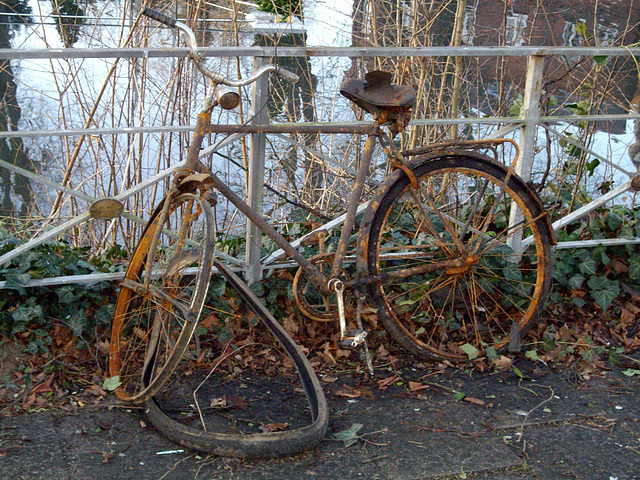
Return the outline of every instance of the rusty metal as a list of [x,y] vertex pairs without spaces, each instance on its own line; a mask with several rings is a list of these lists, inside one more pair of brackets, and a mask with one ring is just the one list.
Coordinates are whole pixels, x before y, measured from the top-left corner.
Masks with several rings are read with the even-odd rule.
[[[344,290],[354,290],[361,293],[371,285],[399,280],[434,272],[441,272],[450,276],[465,276],[479,261],[479,255],[469,255],[462,244],[458,245],[460,256],[370,276],[366,262],[366,245],[369,241],[368,233],[358,236],[357,279],[349,279],[343,270],[351,235],[355,225],[355,214],[361,198],[376,144],[381,143],[391,168],[400,171],[395,175],[406,175],[414,192],[421,187],[414,171],[417,159],[408,162],[407,157],[421,157],[419,161],[444,156],[462,155],[473,156],[476,150],[491,149],[496,160],[498,147],[507,143],[515,146],[515,160],[504,168],[506,175],[501,196],[512,176],[519,152],[518,145],[511,139],[503,139],[471,141],[460,140],[443,142],[402,152],[393,143],[393,137],[405,128],[410,118],[411,106],[415,100],[415,89],[390,84],[390,76],[376,73],[367,77],[364,82],[357,80],[346,81],[341,88],[342,93],[355,103],[374,115],[374,121],[368,125],[317,124],[211,125],[209,112],[199,114],[184,168],[176,177],[172,187],[180,190],[199,187],[203,193],[211,184],[252,222],[257,228],[280,248],[300,267],[293,281],[294,298],[301,311],[310,318],[321,321],[340,321],[341,338],[345,336],[346,322]],[[211,133],[241,134],[300,133],[351,134],[367,135],[367,139],[353,185],[336,251],[330,254],[324,254],[324,230],[304,241],[305,245],[319,243],[320,255],[310,259],[304,256],[268,223],[261,213],[253,209],[225,183],[198,159],[204,136]],[[524,189],[531,194],[532,203],[540,208],[538,217],[533,220],[537,227],[551,238],[549,223],[535,194]],[[537,284],[548,282],[548,275],[536,278],[535,302],[548,290],[548,285]],[[448,222],[443,213],[425,197],[427,204],[447,229]],[[421,253],[393,253],[393,259],[408,260],[425,256]],[[304,286],[315,286],[311,296],[305,298]],[[380,127],[384,124],[389,124],[390,135],[385,134]],[[547,257],[538,260],[545,264],[550,261]],[[316,292],[321,301],[314,305]],[[525,318],[520,320],[525,327],[529,320]],[[369,208],[374,210],[378,207],[373,203]],[[459,239],[452,233],[452,238],[460,243]],[[415,203],[419,206],[423,203],[416,199]],[[535,236],[536,246],[541,242]],[[497,349],[504,345],[496,343]]]
[[[306,276],[306,271],[302,268],[298,268],[294,277],[292,284],[293,295],[296,303],[301,312],[309,319],[320,322],[334,322],[338,317],[338,305],[333,296],[323,295],[323,302],[320,308],[309,303],[305,295],[306,286],[310,283]],[[320,254],[310,257],[310,261],[324,275],[326,271],[334,264],[335,253],[324,253],[324,246],[322,240],[319,244]],[[351,315],[351,306],[347,298],[345,308]],[[346,279],[344,274],[340,276],[344,282]],[[313,284],[320,291],[318,284]]]
[[369,135],[367,139],[352,190],[351,197],[348,204],[346,214],[346,218],[342,228],[335,256],[335,261],[330,273],[329,278],[334,278],[338,276],[341,267],[346,253],[349,241],[355,222],[355,214],[363,192],[366,178],[369,170],[376,142],[378,137],[374,135]]
[[512,164],[516,164],[519,157],[519,146],[514,140],[507,138],[498,138],[496,139],[474,140],[462,140],[458,139],[435,143],[424,146],[414,149],[402,151],[402,156],[414,156],[437,153],[442,154],[448,153],[457,154],[477,150],[490,148],[494,153],[494,158],[496,158],[495,148],[505,143],[511,144],[516,150]]
[[[441,261],[381,274],[373,275],[359,275],[356,279],[343,282],[346,289],[355,289],[372,284],[384,282],[392,280],[397,280],[411,277],[411,276],[440,271],[453,272],[453,273],[464,272],[479,261],[478,256],[461,256],[456,258]],[[416,256],[411,254],[404,255],[400,254],[392,258],[400,260],[416,258]]]

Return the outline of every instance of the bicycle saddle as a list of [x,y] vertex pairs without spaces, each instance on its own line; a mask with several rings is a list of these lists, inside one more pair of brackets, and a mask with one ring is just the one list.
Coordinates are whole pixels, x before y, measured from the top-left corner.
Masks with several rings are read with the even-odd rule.
[[416,91],[412,86],[392,84],[391,82],[392,74],[384,71],[372,71],[365,74],[365,80],[357,79],[345,79],[340,86],[340,93],[347,98],[368,112],[376,116],[382,112],[390,109],[394,109],[399,107],[409,109],[416,102]]

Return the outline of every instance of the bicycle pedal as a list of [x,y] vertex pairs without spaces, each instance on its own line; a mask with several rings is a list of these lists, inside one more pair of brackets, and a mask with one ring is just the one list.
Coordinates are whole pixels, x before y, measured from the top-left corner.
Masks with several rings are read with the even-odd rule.
[[353,330],[346,333],[346,334],[338,343],[339,347],[355,348],[364,343],[366,338],[368,334],[365,330]]

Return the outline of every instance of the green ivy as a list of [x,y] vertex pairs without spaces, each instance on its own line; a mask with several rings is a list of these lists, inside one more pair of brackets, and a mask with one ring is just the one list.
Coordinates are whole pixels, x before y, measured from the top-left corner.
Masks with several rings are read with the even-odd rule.
[[259,10],[277,15],[286,18],[294,15],[299,17],[302,16],[302,4],[301,0],[256,0]]
[[[115,298],[115,285],[105,282],[37,287],[27,287],[29,280],[62,276],[112,272],[124,269],[121,260],[125,254],[120,247],[113,248],[104,257],[90,257],[88,248],[74,248],[64,241],[46,243],[14,259],[0,268],[0,281],[5,281],[5,288],[0,290],[0,333],[23,336],[27,341],[27,353],[48,353],[51,342],[50,333],[55,325],[60,324],[65,326],[78,338],[92,334],[97,327],[107,331],[111,323]],[[0,255],[12,250],[18,243],[14,237],[0,234]]]
[[[571,292],[584,291],[595,304],[605,311],[624,295],[622,286],[626,285],[635,290],[640,290],[640,249],[634,245],[605,246],[601,244],[593,248],[564,249],[556,251],[553,275],[556,285],[556,290],[561,296],[555,300],[560,302],[569,300],[576,304],[580,302],[582,307],[586,301],[581,298],[571,295]],[[616,206],[610,209],[600,209],[590,218],[573,225],[569,229],[557,233],[558,242],[595,239],[628,238],[639,236],[638,225],[639,209],[620,206]]]

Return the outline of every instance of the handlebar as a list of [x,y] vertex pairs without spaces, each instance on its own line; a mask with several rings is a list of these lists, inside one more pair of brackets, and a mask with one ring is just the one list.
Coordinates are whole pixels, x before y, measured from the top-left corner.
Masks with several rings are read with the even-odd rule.
[[178,29],[185,35],[191,51],[191,57],[199,71],[209,78],[216,84],[221,84],[233,87],[240,87],[248,85],[254,82],[264,74],[273,72],[282,79],[291,83],[297,83],[299,79],[297,75],[277,65],[267,65],[262,67],[250,76],[244,79],[231,80],[219,73],[208,69],[202,64],[202,58],[198,53],[198,47],[196,38],[192,29],[185,24],[173,18],[151,8],[145,7],[142,12],[142,14],[159,22],[169,27]]

